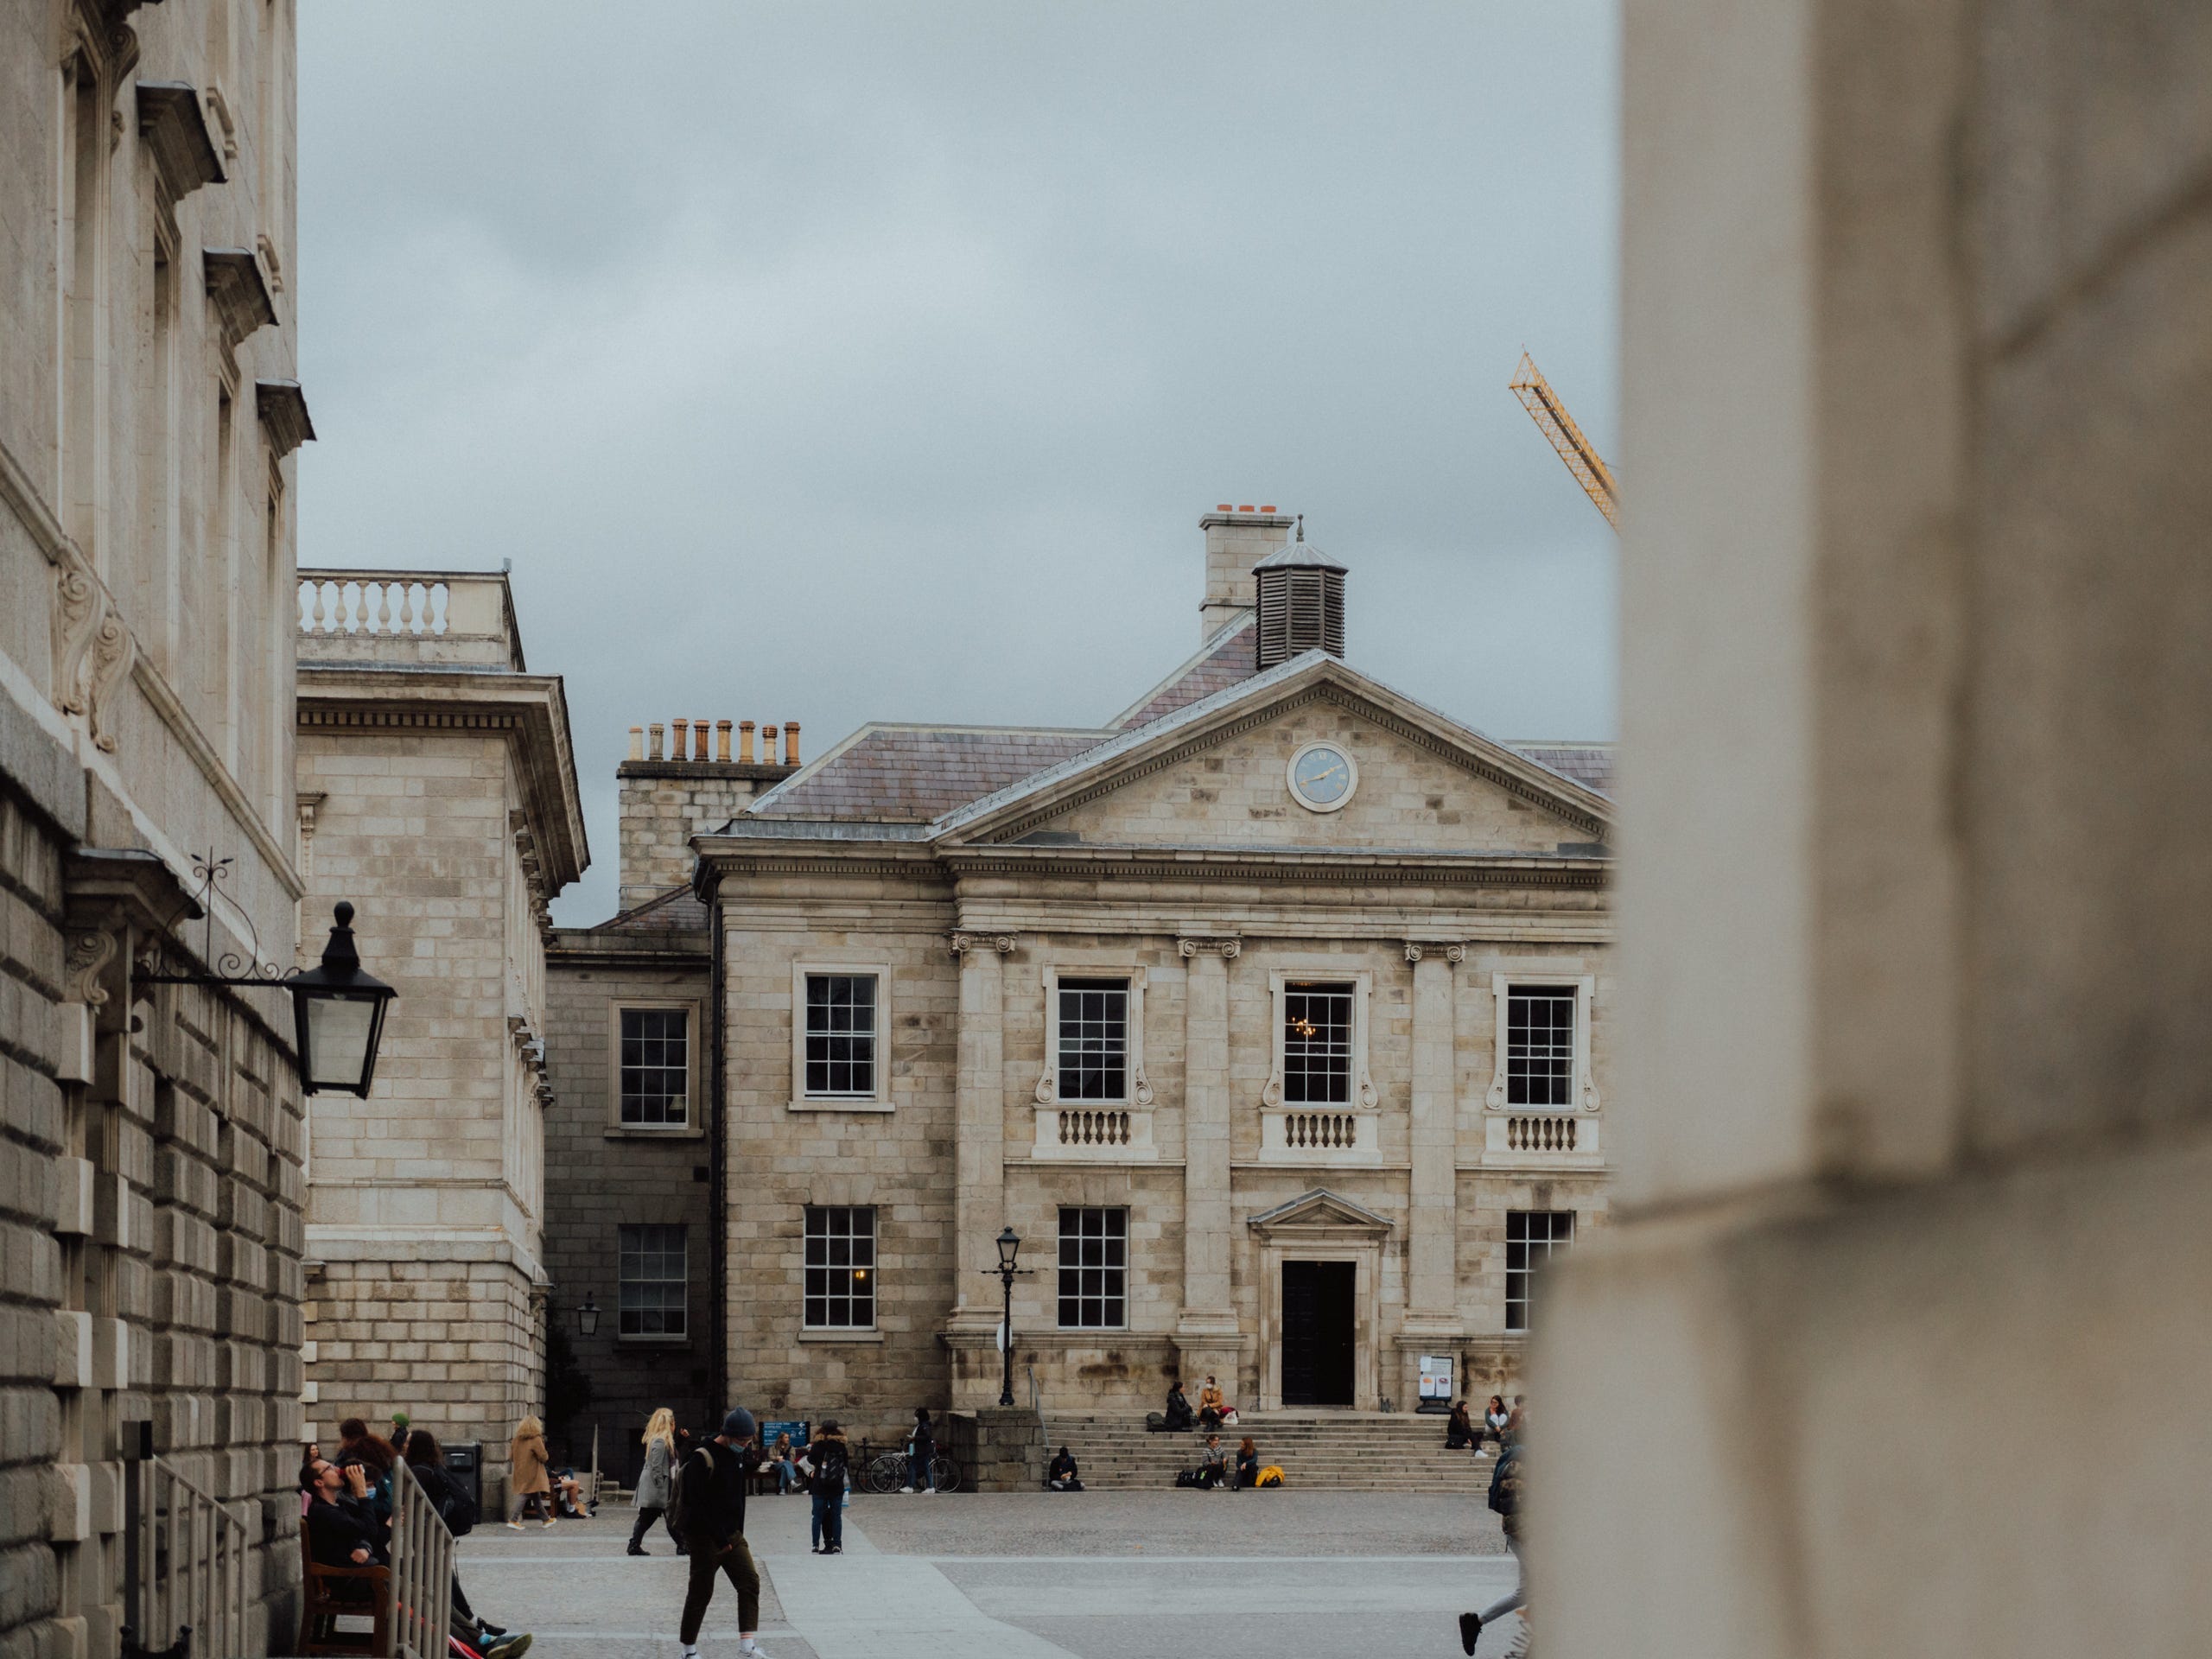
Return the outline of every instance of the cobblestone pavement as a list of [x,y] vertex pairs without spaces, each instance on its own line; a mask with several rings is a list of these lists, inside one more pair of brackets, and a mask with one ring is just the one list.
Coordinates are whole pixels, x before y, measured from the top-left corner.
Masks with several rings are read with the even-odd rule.
[[[1478,1497],[1365,1493],[1105,1493],[860,1498],[848,1512],[846,1554],[816,1558],[807,1551],[808,1503],[798,1497],[753,1500],[747,1532],[765,1573],[761,1645],[775,1659],[1269,1659],[1320,1651],[1443,1656],[1459,1653],[1455,1614],[1505,1593],[1516,1571]],[[460,1573],[476,1605],[498,1622],[537,1632],[533,1653],[551,1659],[672,1659],[685,1575],[664,1532],[655,1532],[646,1560],[624,1556],[630,1511],[610,1509],[598,1520],[516,1534],[493,1524],[462,1541]],[[735,1595],[721,1585],[700,1644],[709,1656],[735,1649]],[[1515,1629],[1510,1619],[1481,1644],[1483,1659],[1503,1652]]]

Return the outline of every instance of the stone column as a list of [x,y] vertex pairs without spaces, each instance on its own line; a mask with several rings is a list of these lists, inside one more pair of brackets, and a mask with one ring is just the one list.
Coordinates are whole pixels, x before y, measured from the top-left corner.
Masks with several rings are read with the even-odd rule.
[[1240,1348],[1230,1284],[1230,1110],[1227,964],[1241,953],[1240,939],[1184,938],[1178,941],[1179,952],[1189,963],[1185,987],[1184,1300],[1175,1337],[1186,1381],[1207,1373],[1236,1378]]
[[1405,1409],[1418,1404],[1418,1360],[1420,1353],[1454,1353],[1465,1332],[1459,1313],[1456,1259],[1457,1101],[1455,1096],[1453,966],[1465,958],[1465,944],[1408,942],[1404,949],[1414,976],[1407,1302],[1396,1343],[1400,1354],[1399,1376],[1390,1391]]
[[951,935],[950,946],[960,965],[956,1161],[956,1297],[946,1330],[954,1351],[953,1385],[955,1403],[989,1403],[974,1397],[988,1382],[990,1402],[997,1398],[998,1376],[995,1334],[1001,1316],[1002,1289],[993,1274],[998,1260],[994,1239],[1005,1223],[1004,1173],[1003,957],[1016,947],[1014,936],[960,931]]

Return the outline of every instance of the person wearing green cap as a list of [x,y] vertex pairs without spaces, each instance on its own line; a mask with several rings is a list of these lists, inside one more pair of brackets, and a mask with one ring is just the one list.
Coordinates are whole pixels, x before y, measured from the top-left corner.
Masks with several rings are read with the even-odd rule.
[[391,1419],[392,1432],[388,1438],[391,1446],[397,1450],[404,1447],[411,1424],[410,1417],[404,1410],[397,1410],[393,1413]]

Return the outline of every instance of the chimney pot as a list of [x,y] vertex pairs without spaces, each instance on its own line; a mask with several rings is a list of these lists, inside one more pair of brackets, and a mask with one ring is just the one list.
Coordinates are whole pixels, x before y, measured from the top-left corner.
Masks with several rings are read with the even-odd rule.
[[649,759],[658,761],[663,759],[664,737],[664,729],[662,724],[656,722],[649,725]]
[[763,764],[772,766],[777,763],[778,726],[765,722],[761,728]]
[[689,722],[686,719],[677,719],[672,721],[672,741],[671,747],[671,758],[677,762],[687,759],[687,733]]
[[1237,511],[1249,513],[1255,511],[1255,507],[1249,504],[1245,504],[1238,506]]
[[1217,505],[1217,511],[1225,512],[1233,511],[1232,504],[1224,502]]
[[739,764],[750,766],[755,763],[754,742],[755,723],[750,720],[738,721],[740,744]]
[[642,726],[634,725],[629,728],[629,750],[628,758],[632,760],[641,760],[644,757],[644,729]]
[[728,763],[731,760],[731,739],[733,722],[727,719],[716,721],[716,760],[721,763]]
[[795,768],[800,764],[799,753],[799,740],[800,728],[798,722],[787,721],[784,726],[784,764]]
[[1264,505],[1258,509],[1262,513],[1271,514],[1276,513],[1277,509],[1274,505]]
[[709,720],[702,716],[693,722],[694,741],[693,757],[696,760],[703,762],[709,760]]

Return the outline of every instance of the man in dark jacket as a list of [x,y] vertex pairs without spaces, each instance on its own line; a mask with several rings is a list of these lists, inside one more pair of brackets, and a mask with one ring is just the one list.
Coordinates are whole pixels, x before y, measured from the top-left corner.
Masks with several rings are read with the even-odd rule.
[[698,1659],[697,1637],[720,1572],[727,1574],[739,1595],[741,1637],[737,1652],[746,1659],[758,1659],[760,1577],[743,1531],[747,1480],[757,1455],[752,1447],[756,1428],[752,1413],[741,1408],[729,1410],[718,1433],[684,1459],[678,1478],[676,1510],[689,1562],[688,1588],[679,1628],[684,1659]]
[[303,1522],[308,1531],[310,1554],[318,1564],[335,1568],[385,1565],[385,1529],[376,1516],[368,1497],[365,1471],[357,1463],[342,1471],[329,1460],[316,1459],[302,1468],[300,1484],[309,1495],[309,1505]]

